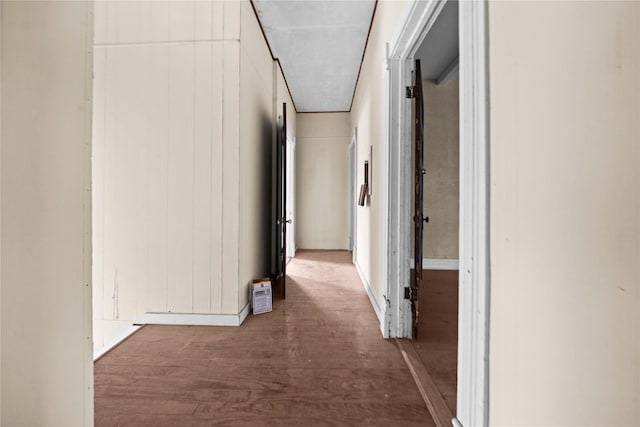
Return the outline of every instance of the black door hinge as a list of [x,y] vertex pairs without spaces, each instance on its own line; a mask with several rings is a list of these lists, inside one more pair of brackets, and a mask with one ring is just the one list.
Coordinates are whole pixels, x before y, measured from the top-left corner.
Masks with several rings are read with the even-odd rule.
[[406,287],[405,289],[404,287],[404,299],[406,299],[412,301],[416,301],[417,299],[417,293],[412,290],[414,289],[410,287]]
[[415,98],[415,95],[414,86],[407,86],[406,89],[406,98]]

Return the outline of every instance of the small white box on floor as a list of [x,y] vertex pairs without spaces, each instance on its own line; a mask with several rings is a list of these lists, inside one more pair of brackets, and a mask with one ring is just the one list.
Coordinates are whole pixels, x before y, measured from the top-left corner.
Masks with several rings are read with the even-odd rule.
[[266,278],[264,279],[260,279],[253,282],[252,296],[252,300],[253,314],[258,314],[270,312],[272,311],[272,291],[270,279]]

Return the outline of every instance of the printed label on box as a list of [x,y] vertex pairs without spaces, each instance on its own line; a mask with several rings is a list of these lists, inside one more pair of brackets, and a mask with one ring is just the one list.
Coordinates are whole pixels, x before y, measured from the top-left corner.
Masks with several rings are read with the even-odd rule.
[[259,314],[273,311],[272,310],[272,299],[271,284],[268,282],[263,282],[259,283],[255,283],[253,286],[253,314]]

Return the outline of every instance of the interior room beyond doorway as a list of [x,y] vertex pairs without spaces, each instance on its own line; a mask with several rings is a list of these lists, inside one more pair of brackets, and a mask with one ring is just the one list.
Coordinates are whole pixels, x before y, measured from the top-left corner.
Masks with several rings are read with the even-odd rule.
[[457,398],[458,330],[458,310],[459,216],[460,204],[459,175],[460,141],[458,59],[458,2],[450,1],[445,4],[415,55],[421,64],[424,140],[424,146],[421,151],[424,161],[421,172],[423,197],[422,206],[424,219],[422,239],[415,239],[422,247],[422,260],[415,259],[413,264],[422,263],[422,281],[416,308],[418,321],[416,338],[410,344],[415,356],[412,362],[421,365],[416,371],[425,373],[424,378],[415,378],[419,382],[429,381],[431,387],[425,398],[429,401],[433,416],[448,424],[456,414]]

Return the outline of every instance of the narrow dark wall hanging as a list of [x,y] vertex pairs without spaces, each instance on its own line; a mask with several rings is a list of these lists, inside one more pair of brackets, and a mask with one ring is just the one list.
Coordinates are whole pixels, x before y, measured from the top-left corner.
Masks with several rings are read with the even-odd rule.
[[369,167],[369,162],[365,160],[364,165],[364,182],[361,186],[359,198],[358,203],[359,206],[365,206],[366,197],[368,193],[369,183],[369,173],[368,175]]

